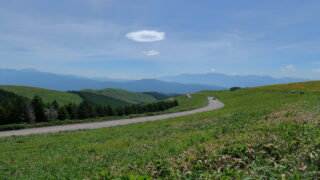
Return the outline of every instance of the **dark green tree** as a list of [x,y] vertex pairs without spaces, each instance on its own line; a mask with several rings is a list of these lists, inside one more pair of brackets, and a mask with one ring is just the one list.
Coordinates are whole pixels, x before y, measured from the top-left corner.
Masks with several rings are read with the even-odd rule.
[[105,107],[101,106],[97,106],[96,109],[96,114],[98,117],[102,117],[107,116],[107,114],[105,110]]
[[114,116],[115,114],[115,113],[112,107],[111,106],[107,106],[107,115],[110,116]]
[[84,101],[79,105],[77,115],[79,119],[84,119],[89,117],[88,107],[88,103],[87,103]]
[[81,119],[96,117],[96,111],[94,107],[85,101],[84,101],[79,105],[78,112],[78,118]]
[[68,114],[70,119],[77,119],[78,117],[77,118],[78,109],[77,105],[73,104],[69,103],[71,104],[69,104],[66,106],[66,110]]
[[241,89],[241,87],[232,87],[231,86],[230,91],[235,91]]
[[54,100],[51,105],[54,109],[58,111],[59,109],[59,105],[57,101],[55,100]]
[[47,118],[45,114],[44,105],[42,100],[41,97],[37,96],[36,95],[32,101],[32,104],[34,111],[36,122],[42,122],[47,121]]
[[125,115],[124,108],[125,107],[117,107],[115,111],[116,111],[116,115],[118,116],[122,116]]
[[17,97],[10,103],[12,104],[8,106],[9,110],[9,119],[10,123],[18,123],[27,122],[28,120],[27,114],[26,111],[26,102],[23,98]]
[[173,106],[178,106],[179,104],[177,100],[176,99],[172,102],[174,102]]
[[3,106],[0,106],[0,125],[2,124],[6,124],[5,123],[6,118],[4,108]]
[[138,114],[138,110],[137,105],[133,105],[131,106],[132,110],[132,114]]
[[61,120],[66,120],[70,118],[68,113],[65,107],[60,107],[58,111],[58,119]]
[[124,114],[127,115],[133,114],[132,113],[132,107],[130,106],[125,106],[124,109]]
[[26,109],[24,110],[26,110],[26,114],[28,123],[35,123],[35,117],[36,119],[35,115],[34,110],[32,103],[33,102],[28,101],[25,105],[26,105]]
[[89,119],[90,118],[98,117],[96,107],[88,103],[87,109],[88,108],[87,110],[89,115]]
[[7,104],[2,106],[1,109],[1,113],[0,124],[10,124],[9,117],[9,116],[11,109],[12,106],[10,102],[8,103]]

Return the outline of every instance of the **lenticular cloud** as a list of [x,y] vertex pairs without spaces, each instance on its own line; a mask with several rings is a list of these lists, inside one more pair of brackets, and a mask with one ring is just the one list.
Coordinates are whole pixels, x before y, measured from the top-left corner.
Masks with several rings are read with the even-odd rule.
[[149,42],[160,41],[165,39],[165,32],[152,31],[148,30],[144,30],[140,31],[132,32],[126,34],[126,37],[131,40],[139,42]]

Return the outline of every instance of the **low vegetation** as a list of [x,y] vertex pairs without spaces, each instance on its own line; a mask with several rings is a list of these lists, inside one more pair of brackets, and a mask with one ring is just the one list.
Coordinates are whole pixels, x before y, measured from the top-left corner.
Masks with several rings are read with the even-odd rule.
[[[225,108],[214,111],[153,122],[140,123],[116,127],[28,136],[24,137],[9,137],[0,139],[0,179],[112,179],[116,178],[129,179],[267,179],[318,179],[320,175],[320,118],[320,92],[304,90],[305,94],[295,93],[286,93],[287,85],[275,90],[271,87],[258,88],[246,88],[235,91],[223,91],[219,92],[207,91],[191,95],[191,99],[183,96],[179,97],[182,104],[188,102],[190,107],[205,105],[207,100],[204,96],[214,96],[225,103]],[[179,108],[183,109],[184,104],[173,108]]]
[[241,87],[232,87],[231,86],[230,91],[235,91],[241,89]]

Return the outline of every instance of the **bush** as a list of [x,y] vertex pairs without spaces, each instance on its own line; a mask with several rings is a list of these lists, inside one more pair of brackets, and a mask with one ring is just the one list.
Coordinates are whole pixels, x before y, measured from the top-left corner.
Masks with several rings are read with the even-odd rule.
[[235,91],[241,89],[241,87],[232,87],[231,86],[230,91]]

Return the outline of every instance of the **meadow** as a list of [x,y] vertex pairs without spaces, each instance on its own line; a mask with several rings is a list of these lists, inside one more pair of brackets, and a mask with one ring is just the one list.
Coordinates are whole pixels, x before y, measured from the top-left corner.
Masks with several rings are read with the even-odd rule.
[[[305,94],[301,96],[299,92],[286,93],[289,85],[255,88],[248,88],[235,91],[203,91],[192,95],[192,98],[181,96],[181,105],[170,110],[177,111],[189,109],[206,105],[208,96],[216,97],[225,104],[224,108],[214,111],[153,122],[140,123],[116,127],[36,135],[21,137],[0,138],[0,179],[153,179],[225,179],[232,178],[243,179],[247,178],[278,179],[316,179],[320,177],[320,96],[320,92],[303,88]],[[311,81],[309,87],[313,86]]]

